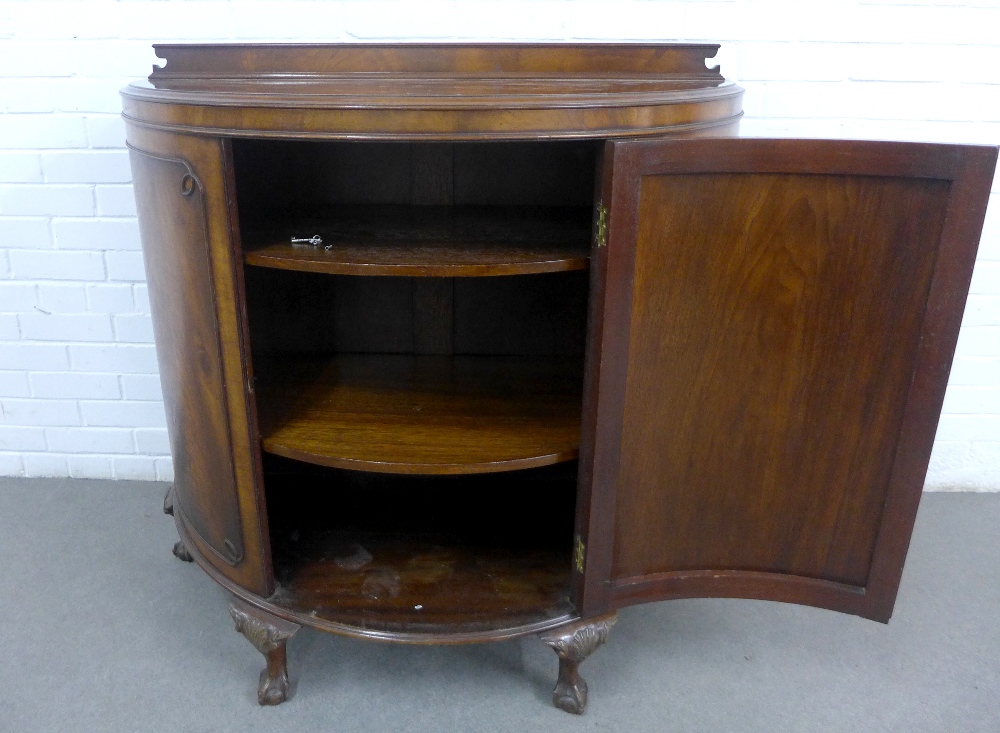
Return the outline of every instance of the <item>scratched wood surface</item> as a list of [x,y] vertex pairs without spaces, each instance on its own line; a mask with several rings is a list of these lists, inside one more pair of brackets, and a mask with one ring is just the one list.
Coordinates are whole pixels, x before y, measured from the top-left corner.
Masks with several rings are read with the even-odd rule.
[[[456,277],[511,275],[586,269],[589,263],[591,208],[486,206],[474,207],[383,205],[342,205],[328,208],[272,231],[248,237],[244,257],[248,265],[331,274]],[[319,236],[317,244],[291,242],[293,238],[306,239]]]
[[267,456],[269,506],[279,592],[269,601],[326,623],[352,626],[359,635],[428,640],[483,634],[497,635],[570,616],[573,610],[569,597],[576,467],[571,463],[506,473],[431,477],[365,473],[319,467]]

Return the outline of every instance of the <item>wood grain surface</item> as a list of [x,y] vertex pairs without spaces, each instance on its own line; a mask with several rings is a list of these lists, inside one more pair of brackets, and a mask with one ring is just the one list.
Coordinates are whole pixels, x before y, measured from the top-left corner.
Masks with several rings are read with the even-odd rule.
[[[735,140],[608,143],[614,169],[604,188],[611,202],[591,517],[586,614],[611,606],[667,598],[713,595],[765,598],[826,606],[885,621],[891,615],[967,291],[997,150],[983,147],[866,142]],[[614,515],[614,531],[600,518]]]
[[[575,466],[571,463],[503,473],[445,476],[425,476],[359,472],[327,468],[268,455],[265,460],[278,592],[268,600],[287,610],[351,629],[356,635],[417,641],[497,638],[527,627],[549,624],[573,613],[569,598]],[[523,511],[528,502],[534,511]]]
[[[866,583],[920,330],[948,189],[946,181],[849,177],[710,174],[645,178],[641,191],[629,379],[626,396],[621,485],[631,487],[619,500],[614,578],[626,578],[666,571],[722,568],[782,572],[861,586]],[[716,201],[727,201],[723,211],[711,211]],[[660,273],[671,273],[668,290]]]
[[479,547],[465,543],[450,543],[426,537],[327,531],[302,534],[293,553],[278,555],[277,577],[280,590],[271,600],[289,609],[339,623],[373,631],[421,634],[485,632],[535,624],[572,613],[573,607],[568,598],[570,566],[568,549],[518,550],[500,547]]
[[346,354],[328,357],[261,360],[258,364],[258,409],[264,449],[278,455],[328,466],[380,472],[442,474],[505,471],[572,460],[578,456],[582,367],[579,359],[551,357],[472,357]]
[[723,79],[717,67],[707,69],[705,61],[716,53],[718,46],[687,44],[333,44],[297,45],[192,44],[156,46],[158,53],[168,58],[164,68],[156,67],[148,82],[135,82],[123,90],[125,115],[132,123],[205,134],[254,137],[370,139],[506,139],[542,137],[594,137],[656,134],[666,132],[711,132],[715,127],[732,133],[740,117],[743,89]]
[[[271,234],[246,234],[245,259],[248,265],[333,274],[416,276],[482,276],[524,274],[586,269],[589,261],[590,208],[557,207],[477,207],[374,205],[344,205],[330,208]],[[321,244],[291,243],[291,238],[307,238],[320,236]]]
[[213,271],[207,226],[203,184],[195,178],[193,168],[184,160],[156,156],[132,148],[130,156],[140,214],[139,220],[154,324],[172,454],[175,468],[174,501],[199,538],[216,552],[215,561],[234,566],[243,558],[243,537],[224,380],[219,324],[214,299]]

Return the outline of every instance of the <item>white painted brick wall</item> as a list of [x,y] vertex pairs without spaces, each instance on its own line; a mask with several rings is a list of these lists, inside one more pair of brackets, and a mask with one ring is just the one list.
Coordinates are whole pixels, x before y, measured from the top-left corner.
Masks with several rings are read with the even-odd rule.
[[[746,87],[744,134],[1000,143],[1000,0],[822,0],[818,2],[746,0],[669,1],[649,0],[285,0],[20,0],[0,5],[0,474],[169,479],[171,471],[130,178],[117,90],[129,79],[145,77],[156,60],[149,45],[155,41],[631,40],[640,41],[690,40],[723,43],[718,59],[726,75]],[[928,479],[929,489],[1000,490],[1000,184],[996,183]]]

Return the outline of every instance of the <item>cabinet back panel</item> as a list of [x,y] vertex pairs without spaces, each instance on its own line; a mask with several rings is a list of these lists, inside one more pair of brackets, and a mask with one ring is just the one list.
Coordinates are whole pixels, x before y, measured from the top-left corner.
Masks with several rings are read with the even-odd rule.
[[585,340],[586,310],[589,283],[587,271],[518,276],[463,278],[362,277],[304,273],[253,267],[246,267],[246,290],[253,352],[370,353],[555,356],[583,356]]
[[351,204],[590,206],[592,202],[597,148],[595,141],[568,141],[472,143],[407,143],[268,141],[236,139],[233,146],[239,205],[244,228],[312,213],[332,205]]
[[580,355],[584,354],[589,276],[585,270],[566,273],[509,277],[455,278],[454,343],[455,353],[464,354],[543,355]]

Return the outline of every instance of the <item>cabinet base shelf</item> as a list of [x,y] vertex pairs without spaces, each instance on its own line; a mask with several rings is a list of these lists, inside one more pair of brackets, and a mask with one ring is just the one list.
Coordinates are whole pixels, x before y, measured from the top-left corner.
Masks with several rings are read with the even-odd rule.
[[[532,592],[519,594],[510,592],[496,594],[494,599],[499,609],[491,614],[472,612],[463,620],[455,613],[452,618],[418,618],[419,611],[411,608],[412,618],[401,612],[368,615],[362,619],[360,613],[338,610],[336,603],[324,604],[326,594],[310,588],[309,581],[323,562],[304,563],[294,579],[278,586],[274,594],[265,598],[249,592],[221,574],[190,537],[183,514],[179,510],[175,517],[178,534],[190,551],[194,561],[214,580],[235,596],[270,614],[310,628],[346,636],[409,644],[457,644],[492,642],[524,636],[559,627],[580,619],[568,597],[571,573],[566,553],[540,552],[525,559],[524,565],[534,565],[534,572],[529,574],[509,571],[500,575],[498,584],[509,583],[516,586],[518,576],[522,584],[531,579],[544,581]],[[455,581],[455,594],[439,593],[425,595],[425,606],[442,608],[452,603],[460,603],[465,595],[463,589],[470,578],[482,587],[483,579],[474,579],[469,568]],[[514,601],[507,611],[503,606],[504,600]],[[465,563],[471,562],[469,554],[465,553]],[[453,557],[461,558],[462,553],[454,552]],[[535,598],[534,605],[526,599]]]
[[275,557],[277,589],[269,601],[289,610],[354,629],[358,635],[375,635],[387,638],[422,638],[429,641],[457,636],[496,635],[516,629],[533,628],[572,616],[573,607],[569,600],[571,561],[565,549],[516,550],[451,543],[433,538],[420,539],[342,532],[305,532],[293,547],[283,542]]

